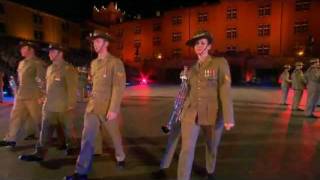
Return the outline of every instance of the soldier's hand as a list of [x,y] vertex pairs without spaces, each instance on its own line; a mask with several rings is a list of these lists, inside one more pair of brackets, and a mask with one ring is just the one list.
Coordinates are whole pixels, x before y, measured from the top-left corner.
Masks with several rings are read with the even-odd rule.
[[117,117],[117,113],[113,112],[108,112],[106,118],[108,120],[112,120],[116,118]]
[[224,123],[224,126],[227,131],[231,130],[234,126],[234,123]]
[[43,98],[39,98],[38,100],[38,104],[43,104],[45,99]]

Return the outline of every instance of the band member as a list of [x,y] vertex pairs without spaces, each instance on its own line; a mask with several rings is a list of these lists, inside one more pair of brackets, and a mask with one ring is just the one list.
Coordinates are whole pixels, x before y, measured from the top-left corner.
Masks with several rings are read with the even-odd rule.
[[291,84],[289,69],[290,71],[291,66],[289,65],[284,65],[284,70],[280,76],[281,85],[282,93],[282,98],[281,105],[288,105],[287,102],[288,93],[290,88],[290,82]]
[[35,52],[37,46],[34,42],[26,41],[22,41],[19,45],[21,56],[25,58],[19,63],[17,72],[18,72],[19,87],[16,95],[13,108],[11,112],[10,119],[10,123],[8,132],[4,140],[0,141],[0,146],[6,146],[15,147],[17,142],[20,138],[20,131],[24,128],[24,124],[26,120],[32,121],[31,123],[38,134],[40,129],[41,121],[41,109],[43,96],[44,92],[45,66],[44,62],[39,59],[36,55]]
[[[74,129],[74,125],[72,117],[72,112],[76,105],[76,98],[78,83],[78,76],[75,68],[64,60],[64,53],[66,52],[66,48],[60,45],[53,44],[55,45],[49,45],[48,52],[49,50],[49,57],[52,62],[52,64],[48,67],[46,75],[46,96],[43,107],[42,126],[39,141],[36,146],[36,150],[33,154],[27,155],[22,155],[18,158],[25,161],[40,161],[44,160],[48,150],[49,143],[55,130],[57,131],[57,134],[65,134],[66,139],[67,143],[67,151],[73,148],[75,144]],[[63,127],[64,131],[60,132],[58,127]]]
[[[194,157],[194,153],[198,136],[201,128],[204,133],[206,141],[206,161],[207,179],[213,179],[216,165],[217,145],[215,145],[215,141],[219,141],[220,137],[215,137],[215,131],[216,123],[220,123],[220,129],[223,128],[223,124],[226,130],[230,130],[234,126],[233,107],[231,91],[231,80],[229,66],[226,60],[222,57],[213,57],[208,54],[212,46],[213,39],[210,33],[206,31],[199,31],[186,43],[188,46],[193,47],[198,59],[197,63],[192,67],[188,74],[189,92],[185,102],[182,114],[181,126],[182,146],[179,158],[178,169],[178,180],[189,180],[191,175],[191,171]],[[223,118],[224,123],[221,124]]]
[[302,70],[303,66],[303,63],[301,62],[296,62],[295,66],[295,70],[293,72],[291,76],[292,83],[292,87],[294,91],[294,94],[292,108],[293,111],[302,111],[304,110],[299,108],[300,103],[303,93],[304,88],[305,88],[306,81]]
[[72,176],[66,176],[65,179],[70,180],[86,179],[91,167],[92,161],[92,157],[94,152],[96,136],[100,130],[100,126],[104,126],[106,128],[110,135],[115,148],[115,157],[117,161],[117,165],[119,168],[123,168],[125,164],[125,154],[123,148],[121,136],[119,128],[119,120],[118,115],[120,111],[120,105],[125,87],[125,72],[123,63],[120,59],[110,54],[108,50],[108,46],[112,39],[110,34],[96,31],[90,37],[94,47],[95,52],[99,55],[97,58],[91,62],[91,70],[90,75],[92,79],[93,87],[91,96],[88,102],[84,118],[84,128],[82,134],[81,150],[77,160],[75,172]]
[[305,112],[306,116],[312,118],[318,118],[312,113],[314,112],[317,105],[320,93],[320,68],[319,59],[318,59],[315,58],[310,60],[311,65],[308,69],[305,74],[305,76],[307,83],[307,102]]

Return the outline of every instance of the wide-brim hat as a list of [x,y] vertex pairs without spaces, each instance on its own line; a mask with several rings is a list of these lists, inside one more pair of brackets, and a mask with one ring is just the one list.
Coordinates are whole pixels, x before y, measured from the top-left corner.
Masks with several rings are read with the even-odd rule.
[[209,44],[211,44],[213,42],[213,38],[211,34],[208,31],[202,30],[197,32],[186,42],[187,47],[188,46],[194,46],[196,42],[200,39],[204,38],[207,39]]
[[304,65],[303,62],[297,62],[296,61],[295,66],[303,66]]
[[291,67],[291,65],[287,64],[285,65],[284,66],[285,69],[290,69]]
[[22,48],[22,47],[26,46],[33,47],[31,48],[35,49],[39,48],[39,46],[36,42],[24,40],[25,41],[20,41],[18,45],[18,49]]
[[113,42],[113,38],[109,33],[96,30],[92,33],[90,33],[87,39],[90,41],[91,41],[97,38],[101,38],[111,42],[112,40]]
[[319,61],[320,63],[319,58],[312,58],[310,61],[310,63],[319,63]]
[[68,49],[64,46],[60,44],[49,44],[47,48],[43,49],[45,51],[49,52],[51,50],[58,50],[63,52],[67,52]]

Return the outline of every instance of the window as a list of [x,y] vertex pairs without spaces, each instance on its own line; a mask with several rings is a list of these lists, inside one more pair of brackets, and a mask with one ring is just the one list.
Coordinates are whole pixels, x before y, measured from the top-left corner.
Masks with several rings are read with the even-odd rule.
[[269,55],[270,51],[270,45],[264,45],[266,44],[262,45],[258,45],[257,50],[257,54],[260,55]]
[[267,5],[259,6],[258,11],[258,15],[259,17],[270,16],[271,14],[271,5],[269,4]]
[[271,29],[271,25],[269,24],[262,24],[258,26],[258,36],[262,37],[263,36],[270,36]]
[[174,42],[181,41],[182,37],[182,33],[180,32],[176,32],[172,33],[172,41]]
[[37,40],[43,40],[43,32],[41,31],[35,30],[34,33],[34,39]]
[[153,24],[153,31],[156,32],[157,32],[161,31],[161,27],[160,23],[157,23]]
[[33,14],[33,20],[34,24],[38,25],[42,25],[43,21],[42,18],[43,17],[37,14]]
[[228,8],[227,11],[227,19],[237,19],[237,9],[235,8]]
[[177,25],[182,24],[182,16],[174,16],[172,19],[172,23],[173,25]]
[[141,41],[139,40],[135,40],[134,43],[134,47],[140,47],[141,45]]
[[310,9],[311,5],[311,0],[296,0],[296,11],[306,11]]
[[237,37],[237,29],[235,28],[228,28],[226,34],[227,32],[227,39],[236,39]]
[[6,32],[6,27],[4,23],[0,22],[0,34],[5,34]]
[[0,3],[0,15],[3,14],[5,14],[5,9],[2,3]]
[[208,20],[208,13],[198,13],[198,22],[207,22]]
[[62,22],[61,27],[62,31],[64,32],[68,32],[70,27],[69,28],[69,23],[67,22]]
[[233,54],[231,53],[236,53],[237,49],[237,47],[233,45],[229,45],[231,46],[227,46],[226,51],[228,53]]
[[160,37],[153,37],[153,45],[155,46],[159,46],[161,43]]
[[177,48],[172,51],[172,56],[173,58],[177,58],[181,57],[181,49],[179,48]]
[[136,34],[141,34],[141,27],[140,26],[136,26],[134,32]]
[[294,32],[295,34],[308,32],[309,26],[308,21],[299,21],[295,22],[294,28]]

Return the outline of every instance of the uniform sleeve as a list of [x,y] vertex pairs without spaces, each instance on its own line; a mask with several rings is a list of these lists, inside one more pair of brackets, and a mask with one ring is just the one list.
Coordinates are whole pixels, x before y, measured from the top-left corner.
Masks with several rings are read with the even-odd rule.
[[219,71],[218,86],[219,96],[219,100],[221,103],[223,119],[225,123],[234,123],[233,103],[231,89],[231,82],[230,69],[227,61],[224,58],[218,61],[222,61],[220,64]]
[[291,82],[290,77],[290,75],[288,71],[285,75],[285,81],[289,83]]
[[109,112],[114,112],[118,113],[120,110],[120,106],[122,98],[125,88],[126,76],[124,66],[122,62],[120,61],[121,62],[116,62],[113,69],[112,92],[111,102],[109,110]]
[[74,108],[76,104],[77,98],[77,91],[79,80],[77,71],[72,66],[68,66],[66,70],[67,74],[66,72],[67,91],[68,95],[68,108]]
[[44,63],[39,60],[36,65],[36,80],[40,89],[42,94],[41,96],[43,96],[45,94],[46,88],[46,67],[45,63]]

